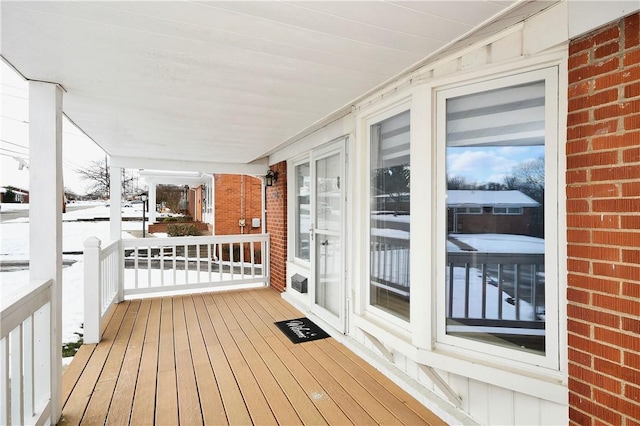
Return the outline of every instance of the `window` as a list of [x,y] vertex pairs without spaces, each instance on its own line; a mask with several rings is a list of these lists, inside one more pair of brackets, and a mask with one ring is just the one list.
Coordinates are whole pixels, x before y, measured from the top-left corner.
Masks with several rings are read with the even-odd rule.
[[[505,357],[505,349],[513,349],[512,358],[540,363],[540,356],[546,357],[549,365],[557,365],[557,280],[553,277],[557,267],[556,244],[552,236],[557,234],[548,218],[556,216],[555,203],[544,203],[556,186],[556,168],[547,163],[557,146],[557,71],[548,69],[437,91],[436,98],[438,167],[438,199],[447,199],[447,208],[440,208],[437,221],[439,230],[437,275],[438,317],[438,342]],[[483,205],[484,214],[473,217],[458,214],[472,212],[454,205]]]
[[310,219],[310,168],[309,161],[295,166],[295,252],[295,257],[306,261],[310,260],[310,249],[309,245],[310,239],[310,230],[311,226]]
[[406,111],[370,125],[370,269],[369,304],[404,320],[409,320],[410,283],[409,277],[410,223],[410,112]]

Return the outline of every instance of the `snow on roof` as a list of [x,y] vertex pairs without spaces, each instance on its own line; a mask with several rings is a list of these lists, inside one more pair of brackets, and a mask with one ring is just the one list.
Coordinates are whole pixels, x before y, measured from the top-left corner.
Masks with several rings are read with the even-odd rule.
[[501,191],[483,190],[447,190],[447,205],[450,207],[466,207],[489,206],[518,207],[538,207],[540,204],[520,191],[516,190]]

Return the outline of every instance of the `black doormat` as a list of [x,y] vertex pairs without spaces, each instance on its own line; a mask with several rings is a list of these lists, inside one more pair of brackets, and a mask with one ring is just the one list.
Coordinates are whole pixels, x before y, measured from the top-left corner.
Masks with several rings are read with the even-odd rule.
[[294,344],[326,338],[330,337],[327,333],[306,317],[301,317],[303,318],[291,319],[274,323]]

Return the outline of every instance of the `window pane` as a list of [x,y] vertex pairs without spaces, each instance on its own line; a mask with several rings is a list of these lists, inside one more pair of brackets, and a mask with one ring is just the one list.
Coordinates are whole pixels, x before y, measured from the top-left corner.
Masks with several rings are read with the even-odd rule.
[[[536,352],[545,352],[545,261],[544,217],[545,163],[544,82],[542,81],[447,99],[446,127],[447,229],[446,334]],[[473,215],[457,213],[463,207],[478,213]]]
[[295,245],[295,256],[300,259],[309,260],[310,252],[309,242],[310,236],[309,232],[310,226],[310,167],[308,162],[295,167],[295,203],[296,214],[295,231],[296,238]]
[[410,195],[410,113],[407,111],[371,126],[371,211],[370,234],[370,304],[409,321],[410,281],[409,267]]

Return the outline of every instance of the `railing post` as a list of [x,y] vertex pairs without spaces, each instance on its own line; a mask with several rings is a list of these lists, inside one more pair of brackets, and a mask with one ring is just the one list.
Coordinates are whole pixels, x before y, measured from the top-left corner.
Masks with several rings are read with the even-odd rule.
[[100,259],[101,241],[95,237],[89,237],[84,244],[84,343],[99,343],[100,339],[100,321],[102,314],[100,282],[101,276],[101,263]]

